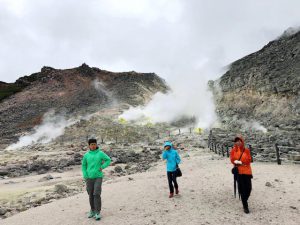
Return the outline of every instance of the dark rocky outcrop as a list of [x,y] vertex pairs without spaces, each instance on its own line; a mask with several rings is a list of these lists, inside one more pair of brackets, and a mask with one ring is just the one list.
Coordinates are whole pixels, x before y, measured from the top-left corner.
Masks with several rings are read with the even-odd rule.
[[233,63],[228,71],[218,80],[210,84],[213,86],[216,99],[217,112],[222,121],[230,125],[232,118],[247,120],[256,120],[266,127],[278,127],[282,129],[290,129],[288,128],[300,129],[299,119],[300,107],[299,90],[300,92],[300,31],[290,36],[283,37],[268,44],[261,50],[245,57]]
[[[231,64],[229,70],[219,79],[215,81],[210,81],[209,85],[214,94],[216,105],[216,111],[220,121],[224,134],[242,132],[247,133],[247,136],[252,138],[251,142],[259,147],[255,150],[264,149],[261,153],[266,153],[267,149],[272,148],[272,155],[274,152],[274,144],[278,143],[285,146],[295,147],[295,149],[299,149],[300,143],[300,100],[299,96],[300,88],[300,31],[287,32],[276,40],[270,42],[260,50],[241,59]],[[253,133],[265,129],[265,133],[261,132],[253,139]],[[265,143],[265,148],[262,144]]]

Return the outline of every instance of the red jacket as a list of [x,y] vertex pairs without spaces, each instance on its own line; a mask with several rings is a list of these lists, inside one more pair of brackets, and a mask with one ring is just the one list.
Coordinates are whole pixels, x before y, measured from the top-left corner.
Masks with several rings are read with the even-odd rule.
[[235,165],[234,162],[235,160],[239,160],[240,157],[243,151],[245,151],[244,152],[240,160],[242,163],[242,165],[237,165],[239,171],[239,175],[240,174],[252,175],[252,171],[251,166],[250,164],[252,159],[251,157],[250,150],[247,148],[245,148],[244,141],[242,137],[238,137],[242,142],[242,147],[240,147],[236,145],[235,144],[230,153],[230,159],[232,164]]

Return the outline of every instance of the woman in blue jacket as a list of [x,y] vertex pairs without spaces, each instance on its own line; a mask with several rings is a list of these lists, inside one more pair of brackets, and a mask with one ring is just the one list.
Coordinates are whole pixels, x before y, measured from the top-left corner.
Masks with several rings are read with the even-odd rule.
[[176,176],[176,172],[177,166],[181,161],[180,157],[176,150],[173,147],[172,143],[170,142],[165,142],[164,149],[165,150],[163,153],[162,158],[165,160],[167,160],[167,173],[168,181],[170,192],[169,198],[172,198],[174,195],[174,188],[175,186],[175,193],[178,194],[179,194],[178,184],[177,183]]

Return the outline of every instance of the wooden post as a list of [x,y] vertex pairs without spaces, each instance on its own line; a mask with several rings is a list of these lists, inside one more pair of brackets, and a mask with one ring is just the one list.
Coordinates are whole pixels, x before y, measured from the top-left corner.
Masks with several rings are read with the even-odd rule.
[[225,156],[224,151],[224,145],[222,143],[222,149],[221,147],[222,151],[222,156],[224,157]]
[[192,132],[192,128],[190,128],[190,135]]
[[160,138],[159,132],[157,135],[159,136],[157,136],[159,140]]
[[276,142],[275,147],[277,160],[277,164],[280,165],[281,165],[281,161],[280,156],[278,144]]
[[179,128],[179,136],[181,134],[181,130]]
[[211,140],[210,142],[211,136],[209,133],[208,140],[208,148],[210,148],[211,142],[210,144]]
[[217,143],[215,143],[214,148],[215,146],[214,151],[217,155]]
[[227,144],[226,147],[227,157],[229,157],[229,146]]
[[101,144],[104,144],[104,140],[102,136],[101,139]]
[[210,149],[211,150],[212,150],[211,145],[212,147],[212,141],[213,143],[212,138],[212,132],[211,129],[209,134],[208,141],[208,146]]

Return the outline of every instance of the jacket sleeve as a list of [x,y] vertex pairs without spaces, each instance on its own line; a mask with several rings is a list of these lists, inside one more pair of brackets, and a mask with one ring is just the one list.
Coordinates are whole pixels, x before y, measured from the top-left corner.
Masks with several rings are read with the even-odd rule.
[[246,148],[244,154],[241,159],[242,163],[245,165],[250,165],[251,161],[251,157],[250,150]]
[[167,159],[167,152],[165,150],[162,155],[162,159],[165,159],[163,160]]
[[178,165],[181,161],[181,159],[177,151],[176,154],[176,162]]
[[104,162],[101,166],[102,169],[104,169],[108,167],[110,165],[111,161],[110,157],[106,154],[103,152],[102,157],[102,159]]
[[82,160],[82,170],[83,176],[84,178],[88,178],[87,171],[87,162],[85,154]]
[[230,160],[233,165],[234,165],[234,160],[235,162],[234,155],[234,148],[232,148],[230,152]]

